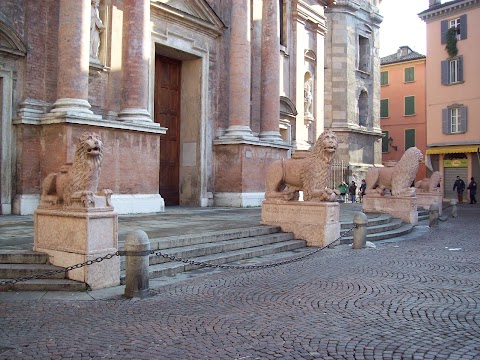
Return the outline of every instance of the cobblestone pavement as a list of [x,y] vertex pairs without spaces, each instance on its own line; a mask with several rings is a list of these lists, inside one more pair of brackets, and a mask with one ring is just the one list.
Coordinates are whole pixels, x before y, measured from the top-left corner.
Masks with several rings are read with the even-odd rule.
[[202,276],[160,287],[151,291],[152,296],[142,300],[128,300],[120,297],[99,301],[60,301],[56,300],[6,301],[0,303],[0,359],[97,359],[104,358],[127,359],[438,359],[480,359],[480,207],[466,204],[459,207],[459,218],[450,219],[417,240],[378,243],[375,249],[352,250],[347,246],[324,250],[302,261],[263,270],[226,271],[207,273]]

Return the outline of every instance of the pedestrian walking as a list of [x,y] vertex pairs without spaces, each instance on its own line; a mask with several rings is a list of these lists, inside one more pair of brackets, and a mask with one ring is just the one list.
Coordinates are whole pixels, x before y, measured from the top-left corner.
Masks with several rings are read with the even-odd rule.
[[348,186],[345,181],[342,181],[340,185],[338,186],[341,197],[343,202],[347,201],[346,200],[346,193],[348,189]]
[[363,196],[365,196],[366,187],[366,183],[365,179],[362,179],[361,182],[360,189],[359,187],[360,195],[360,203],[364,202],[363,201]]
[[465,189],[465,184],[463,180],[458,176],[456,178],[455,184],[454,182],[453,188],[454,192],[456,189],[457,193],[458,203],[462,203],[463,201],[463,193]]
[[357,187],[354,181],[352,181],[350,186],[349,187],[349,195],[351,203],[355,203],[356,201],[355,202],[356,195],[356,191]]
[[469,190],[470,200],[470,204],[476,204],[477,202],[476,198],[475,198],[477,186],[477,184],[474,179],[474,177],[471,177],[471,180],[467,188]]

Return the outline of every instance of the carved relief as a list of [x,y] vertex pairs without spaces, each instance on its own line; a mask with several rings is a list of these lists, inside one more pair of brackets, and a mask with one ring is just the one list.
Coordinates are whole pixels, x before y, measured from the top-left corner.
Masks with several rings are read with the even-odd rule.
[[104,146],[98,134],[86,132],[81,135],[78,141],[74,158],[72,164],[63,166],[58,173],[50,173],[45,179],[42,184],[42,190],[41,203],[42,207],[58,205],[63,205],[66,207],[81,207],[86,208],[95,207],[96,195],[105,197],[105,206],[111,206],[110,198],[112,193],[111,189],[105,189],[99,192],[97,190],[103,157]]
[[312,78],[308,78],[305,80],[304,87],[304,109],[305,119],[309,119],[313,118],[313,93],[312,95],[313,87],[313,82]]
[[419,149],[415,147],[410,147],[404,154],[398,163],[393,167],[377,168],[375,167],[368,170],[366,177],[366,182],[367,186],[366,190],[366,194],[377,194],[384,195],[386,189],[390,190],[393,196],[415,196],[416,194],[415,188],[411,187],[411,185],[415,178],[419,167],[419,162],[423,159],[423,155]]
[[338,144],[337,136],[332,131],[324,131],[318,138],[314,146],[312,153],[306,157],[301,159],[284,159],[278,160],[272,163],[267,170],[266,183],[266,199],[281,198],[287,200],[298,200],[299,195],[299,191],[303,190],[304,201],[336,201],[337,192],[328,188],[328,178],[330,169]]

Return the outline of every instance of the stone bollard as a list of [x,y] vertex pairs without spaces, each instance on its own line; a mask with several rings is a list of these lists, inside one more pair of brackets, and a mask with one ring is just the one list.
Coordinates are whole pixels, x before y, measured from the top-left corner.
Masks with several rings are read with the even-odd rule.
[[354,216],[353,221],[356,227],[353,231],[353,240],[352,249],[360,249],[365,247],[366,245],[367,226],[368,222],[367,216],[362,212],[357,212]]
[[452,199],[451,198],[450,203],[452,207],[451,215],[453,218],[457,218],[458,217],[457,210],[457,199]]
[[439,224],[439,206],[436,204],[431,204],[429,208],[429,227],[437,227]]
[[137,230],[127,234],[125,245],[126,265],[126,285],[124,295],[125,297],[130,298],[136,297],[141,298],[145,297],[148,293],[149,287],[149,266],[150,244],[148,236],[144,231]]

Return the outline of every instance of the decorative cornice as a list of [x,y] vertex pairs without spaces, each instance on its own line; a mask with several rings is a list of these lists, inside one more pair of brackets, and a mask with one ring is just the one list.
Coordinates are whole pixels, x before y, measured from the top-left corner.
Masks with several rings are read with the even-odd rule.
[[434,9],[428,9],[418,14],[419,18],[425,21],[429,20],[435,17],[442,16],[449,13],[479,4],[480,0],[465,0],[461,1],[452,1],[433,8]]

